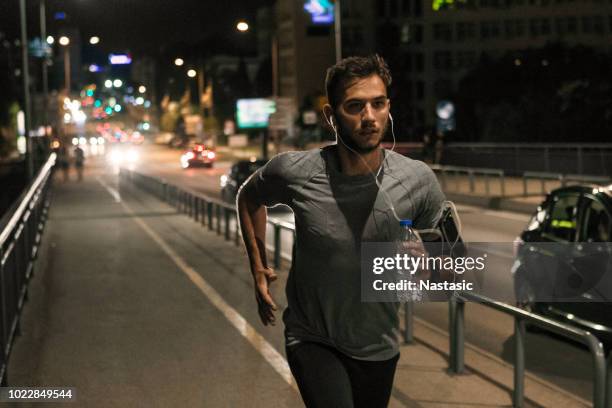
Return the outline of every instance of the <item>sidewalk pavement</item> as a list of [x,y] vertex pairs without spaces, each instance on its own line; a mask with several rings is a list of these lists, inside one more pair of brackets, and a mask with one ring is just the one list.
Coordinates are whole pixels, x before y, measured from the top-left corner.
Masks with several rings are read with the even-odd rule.
[[[294,407],[302,405],[284,358],[282,323],[272,327],[262,327],[257,315],[245,251],[132,185],[118,185],[117,177],[98,167],[87,171],[83,183],[56,181],[43,243],[22,321],[22,335],[17,339],[8,370],[8,384],[16,386],[68,386],[77,388],[78,406],[97,407],[203,407]],[[447,371],[448,336],[444,332],[417,318],[415,325],[416,344],[402,346],[390,407],[488,407],[511,406],[512,368],[500,359],[466,347],[466,374],[450,375]],[[526,376],[526,406],[566,407],[589,406],[586,402],[532,376]],[[281,309],[285,306],[284,291],[286,271],[282,271],[273,293]]]

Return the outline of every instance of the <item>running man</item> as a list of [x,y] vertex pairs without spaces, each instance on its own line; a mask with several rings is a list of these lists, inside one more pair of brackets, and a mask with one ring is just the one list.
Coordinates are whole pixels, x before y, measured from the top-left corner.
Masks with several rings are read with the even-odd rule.
[[243,237],[249,258],[260,318],[264,325],[275,324],[276,305],[270,294],[269,285],[278,277],[268,265],[265,252],[266,207],[284,204],[292,208],[295,218],[296,242],[286,288],[288,306],[283,313],[287,359],[307,407],[387,407],[400,350],[397,336],[399,324],[397,303],[361,303],[360,248],[362,241],[391,241],[397,236],[400,218],[412,219],[416,229],[432,228],[436,223],[444,198],[434,174],[425,164],[384,149],[380,145],[387,128],[392,122],[388,92],[391,76],[384,59],[375,56],[346,58],[328,69],[325,83],[328,101],[323,114],[338,138],[336,144],[319,149],[277,155],[251,177],[241,188],[237,201]]

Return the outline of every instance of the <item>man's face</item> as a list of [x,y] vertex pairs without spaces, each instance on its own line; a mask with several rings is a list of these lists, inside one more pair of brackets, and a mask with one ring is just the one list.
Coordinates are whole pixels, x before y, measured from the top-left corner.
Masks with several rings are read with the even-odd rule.
[[352,149],[360,153],[367,153],[373,151],[380,145],[388,124],[389,112],[390,105],[384,82],[378,75],[373,75],[354,81],[345,90],[340,104],[336,110],[336,118],[338,122],[338,132],[343,141]]

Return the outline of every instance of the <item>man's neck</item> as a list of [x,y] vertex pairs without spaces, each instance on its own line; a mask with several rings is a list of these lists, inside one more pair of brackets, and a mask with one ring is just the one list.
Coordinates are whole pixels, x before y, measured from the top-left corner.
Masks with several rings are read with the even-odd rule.
[[342,145],[337,145],[337,152],[340,165],[340,169],[343,174],[351,176],[354,175],[359,175],[368,174],[371,172],[376,172],[380,166],[382,161],[382,150],[379,146],[374,150],[368,153],[354,153]]

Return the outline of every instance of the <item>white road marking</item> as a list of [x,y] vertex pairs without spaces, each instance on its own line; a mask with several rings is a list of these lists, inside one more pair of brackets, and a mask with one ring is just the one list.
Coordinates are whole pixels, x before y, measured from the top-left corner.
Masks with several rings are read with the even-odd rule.
[[297,387],[295,383],[286,359],[235,309],[225,301],[219,293],[199,274],[183,259],[153,230],[139,217],[134,212],[129,205],[122,201],[117,190],[111,187],[98,177],[98,181],[116,200],[119,196],[119,202],[129,214],[133,216],[134,221],[149,235],[176,265],[238,331],[262,356],[273,368],[293,389],[297,391]]
[[120,194],[117,190],[113,188],[103,181],[99,175],[98,177],[96,177],[97,180],[107,191],[115,200],[115,202],[120,203],[122,202]]

